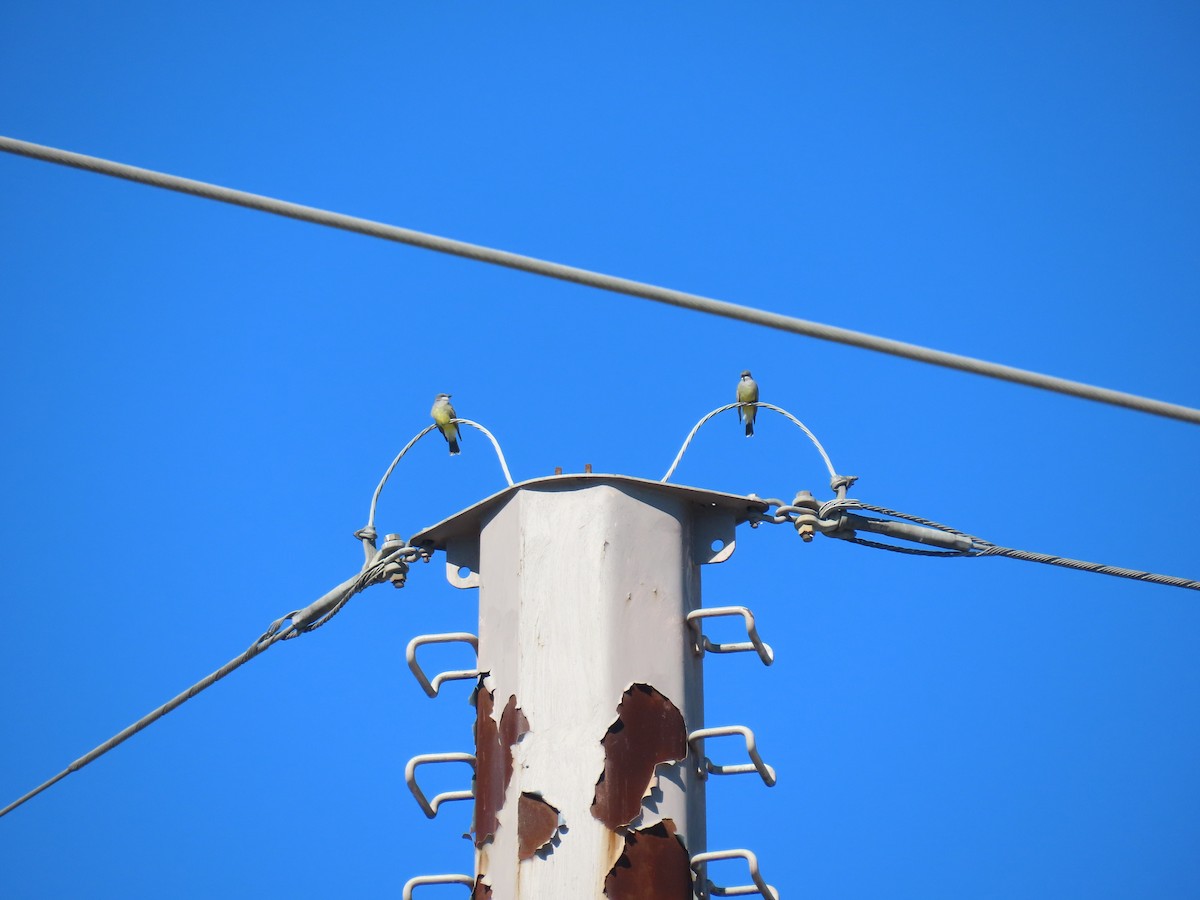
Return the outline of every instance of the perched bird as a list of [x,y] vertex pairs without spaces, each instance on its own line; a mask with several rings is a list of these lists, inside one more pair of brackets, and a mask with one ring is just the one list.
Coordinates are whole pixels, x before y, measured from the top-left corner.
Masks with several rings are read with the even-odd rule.
[[[749,370],[743,370],[737,389],[736,396],[738,403],[749,404],[757,403],[759,396],[758,385],[753,379]],[[753,426],[758,407],[751,405],[739,407],[739,417],[745,424],[745,434],[748,438],[754,434]]]
[[459,427],[451,421],[456,418],[456,413],[450,402],[450,394],[438,393],[431,410],[431,415],[437,425],[439,430],[448,442],[450,455],[456,455],[460,453],[458,441],[460,437]]

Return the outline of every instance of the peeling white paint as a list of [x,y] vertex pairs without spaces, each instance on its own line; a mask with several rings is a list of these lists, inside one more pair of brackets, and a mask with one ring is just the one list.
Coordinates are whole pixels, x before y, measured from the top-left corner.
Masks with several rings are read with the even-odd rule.
[[[478,852],[477,864],[487,875],[495,900],[541,900],[548,897],[601,898],[605,877],[623,850],[624,840],[591,815],[591,806],[605,758],[601,741],[614,721],[624,692],[635,682],[653,686],[681,710],[688,731],[703,727],[701,660],[694,654],[685,616],[700,605],[699,564],[724,560],[732,552],[734,517],[728,510],[700,505],[670,489],[598,479],[588,483],[547,483],[514,492],[484,523],[480,537],[478,577],[480,588],[479,667],[495,692],[495,717],[513,694],[532,728],[514,747],[514,770],[493,842]],[[690,853],[704,849],[704,784],[686,762],[656,768],[638,825],[673,819]],[[517,799],[522,792],[538,794],[561,812],[559,844],[547,855],[518,863]]]

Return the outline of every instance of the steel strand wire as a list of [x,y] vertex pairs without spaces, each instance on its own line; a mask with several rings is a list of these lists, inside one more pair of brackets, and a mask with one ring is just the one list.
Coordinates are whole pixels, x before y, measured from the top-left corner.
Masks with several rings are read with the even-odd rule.
[[1200,590],[1200,581],[1137,570],[1129,569],[1034,552],[998,546],[985,541],[978,541],[978,546],[971,556],[996,556],[1068,568],[1081,571],[1194,590]]
[[871,511],[883,515],[907,520],[970,541],[970,546],[962,550],[928,550],[911,548],[853,537],[845,537],[829,529],[822,529],[827,535],[839,537],[850,542],[873,548],[913,555],[947,557],[967,557],[974,558],[988,556],[1001,557],[1067,568],[1080,571],[1193,590],[1200,590],[1200,581],[1145,571],[1131,569],[1001,546],[934,521],[899,511],[854,500],[835,500],[825,505],[819,514],[822,521],[833,506],[839,512],[853,509]]
[[302,610],[296,610],[278,619],[244,652],[73,762],[64,770],[0,810],[2,817],[63,779],[116,747],[277,643],[288,640],[321,627],[340,611],[351,598],[362,590],[385,579],[390,566],[414,556],[417,551],[405,545],[397,549],[381,551],[375,560],[356,575]]
[[93,172],[261,211],[535,274],[797,334],[1108,404],[1200,425],[1200,409],[1154,399],[825,324],[487,247],[211,184],[8,137],[0,136],[0,151]]
[[281,630],[259,639],[244,652],[201,680],[73,762],[64,770],[0,810],[0,817],[2,817],[74,772],[82,768],[122,743],[275,644],[291,636],[287,630]]
[[1067,558],[1047,554],[1004,547],[936,522],[883,507],[861,504],[859,508],[904,519],[954,535],[969,539],[972,543],[970,550],[964,553],[942,553],[928,552],[923,555],[982,556],[997,556],[1063,567],[1088,572],[1195,590],[1200,590],[1200,582],[1194,580]]

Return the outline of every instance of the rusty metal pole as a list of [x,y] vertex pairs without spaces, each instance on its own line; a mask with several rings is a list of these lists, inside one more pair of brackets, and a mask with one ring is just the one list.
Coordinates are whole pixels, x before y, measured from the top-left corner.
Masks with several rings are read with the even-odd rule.
[[476,854],[474,897],[507,900],[656,898],[685,900],[694,894],[690,858],[705,850],[705,782],[689,752],[687,736],[703,727],[702,653],[686,620],[700,605],[700,565],[725,561],[734,550],[734,527],[763,505],[756,500],[616,475],[558,475],[519,484],[413,537],[413,542],[446,551],[447,577],[456,587],[479,588],[479,613],[474,836]]

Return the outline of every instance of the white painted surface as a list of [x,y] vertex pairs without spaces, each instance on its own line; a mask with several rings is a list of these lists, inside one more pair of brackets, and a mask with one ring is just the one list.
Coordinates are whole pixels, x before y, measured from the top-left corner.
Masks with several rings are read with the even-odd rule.
[[[682,711],[688,732],[703,727],[702,658],[694,655],[685,617],[700,605],[699,563],[725,560],[733,550],[734,517],[728,510],[701,504],[673,492],[639,484],[599,483],[550,483],[517,491],[484,521],[480,537],[478,575],[480,590],[479,669],[488,673],[497,720],[509,697],[515,695],[531,729],[514,748],[514,771],[493,842],[478,853],[477,866],[492,887],[495,900],[544,900],[548,898],[602,898],[604,880],[625,843],[590,814],[596,783],[604,767],[602,741],[630,684],[649,683]],[[638,826],[672,818],[691,855],[705,849],[704,786],[688,761],[658,768]],[[561,811],[565,828],[550,853],[518,864],[517,799],[523,791],[537,794]]]

